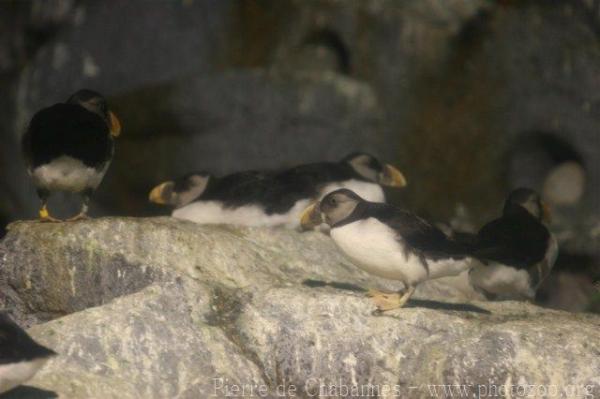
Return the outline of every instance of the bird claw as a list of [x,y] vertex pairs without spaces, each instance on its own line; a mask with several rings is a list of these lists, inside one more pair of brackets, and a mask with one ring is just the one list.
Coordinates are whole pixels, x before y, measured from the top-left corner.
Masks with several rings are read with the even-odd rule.
[[366,296],[370,298],[379,297],[381,296],[384,297],[396,294],[382,291],[377,289],[368,289],[366,293]]
[[48,216],[50,217],[41,218],[40,217],[39,222],[44,223],[59,223],[63,222],[63,220],[52,217]]
[[62,222],[62,220],[52,217],[49,213],[46,207],[45,206],[39,210],[39,221],[43,223],[57,223]]
[[376,306],[377,309],[372,313],[375,315],[379,315],[386,311],[395,309],[403,307],[406,303],[414,291],[414,288],[408,288],[405,292],[399,293],[387,293],[377,290],[369,290],[366,295],[371,299]]
[[401,300],[402,296],[398,293],[386,293],[380,292],[378,293],[373,293],[369,295],[372,301],[376,306],[378,311],[382,312],[400,307],[401,305]]
[[78,221],[87,220],[91,218],[86,214],[82,212],[73,217],[66,220],[67,222],[71,222]]
[[377,308],[375,309],[371,312],[372,317],[373,316],[379,316],[383,314],[383,311]]

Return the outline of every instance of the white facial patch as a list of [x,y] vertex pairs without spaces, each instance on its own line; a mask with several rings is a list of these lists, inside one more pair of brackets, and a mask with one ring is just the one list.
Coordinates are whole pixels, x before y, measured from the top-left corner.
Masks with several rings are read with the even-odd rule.
[[177,209],[173,211],[172,216],[179,219],[188,220],[201,224],[228,224],[250,226],[284,226],[290,228],[299,228],[301,215],[303,211],[309,204],[310,200],[299,200],[288,212],[281,214],[266,214],[263,208],[257,205],[247,205],[235,208],[227,208],[217,201],[197,201]]
[[203,176],[192,176],[188,179],[191,186],[187,191],[181,192],[176,194],[176,205],[179,207],[185,206],[195,199],[197,199],[205,190],[209,180],[209,177]]
[[351,166],[355,171],[357,173],[361,176],[372,181],[376,181],[377,177],[377,172],[369,166],[369,164],[371,157],[365,154],[354,157],[350,162],[349,162]]
[[31,174],[37,186],[53,191],[58,191],[81,192],[88,188],[95,189],[99,185],[110,164],[108,162],[100,171],[94,168],[86,166],[83,162],[68,156],[63,155],[47,164],[38,167],[30,171]]
[[344,188],[352,191],[365,200],[371,202],[385,202],[385,195],[383,189],[378,184],[354,179],[347,180],[337,183],[332,183],[328,184],[321,189],[319,195],[319,200],[329,193],[336,190]]
[[405,252],[401,241],[397,239],[397,233],[388,226],[374,218],[363,219],[339,227],[331,228],[330,235],[338,246],[358,267],[371,274],[390,279],[399,280],[411,285],[416,284],[428,279],[456,275],[469,268],[472,261],[468,258],[460,260],[451,259],[436,261],[428,260],[429,273],[419,258],[409,251]]
[[15,363],[4,364],[0,365],[0,393],[5,392],[23,383],[32,378],[39,369],[47,362],[48,358],[44,358],[40,359],[37,359]]

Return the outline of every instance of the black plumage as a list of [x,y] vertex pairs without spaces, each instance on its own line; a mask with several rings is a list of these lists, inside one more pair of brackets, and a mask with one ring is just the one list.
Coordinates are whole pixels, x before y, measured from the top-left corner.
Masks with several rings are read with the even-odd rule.
[[21,328],[15,323],[4,313],[0,313],[0,365],[32,360],[40,358],[44,358],[56,355],[54,351],[41,345],[36,342]]
[[234,173],[221,177],[214,176],[206,172],[190,173],[181,178],[175,179],[172,188],[172,192],[184,192],[191,188],[189,177],[194,175],[210,177],[204,190],[191,201],[200,199],[207,201],[219,200],[228,208],[234,208],[249,204],[262,204],[267,215],[287,212],[298,200],[306,198],[315,198],[322,187],[332,182],[353,179],[367,182],[369,180],[356,173],[348,164],[331,162],[322,162],[297,166],[289,169],[268,171],[246,171]]
[[193,172],[155,187],[150,194],[150,201],[157,203],[170,205],[178,208],[195,201],[217,201],[226,208],[234,208],[244,205],[259,203],[277,194],[278,188],[275,182],[273,173],[258,171],[244,171],[220,177],[214,176],[207,172]]
[[173,185],[164,186],[162,196],[168,198],[175,195],[188,192],[194,188],[190,180],[190,176],[203,176],[207,178],[206,185],[203,190],[193,197],[188,197],[186,201],[176,206],[183,206],[195,201],[217,201],[227,208],[231,209],[246,205],[258,204],[262,206],[266,215],[285,213],[290,210],[298,200],[316,197],[318,193],[319,181],[326,182],[326,178],[315,175],[307,176],[300,173],[281,173],[265,171],[245,171],[219,177],[202,172],[192,173],[180,178],[173,180]]
[[100,183],[112,159],[114,151],[114,139],[120,132],[120,124],[117,118],[108,108],[107,102],[100,94],[90,90],[84,89],[73,94],[65,103],[61,103],[42,109],[34,115],[22,139],[22,149],[25,162],[29,173],[32,177],[42,204],[40,211],[41,221],[59,221],[50,215],[46,207],[49,196],[56,191],[81,193],[83,200],[81,211],[73,220],[87,217],[87,209],[91,196]]
[[277,183],[276,174],[263,171],[246,171],[232,174],[221,177],[211,177],[208,182],[205,191],[196,199],[200,198],[204,201],[219,201],[226,208],[235,208],[249,204],[266,204],[264,212],[268,214],[279,213],[289,210],[293,204],[286,198],[282,198],[280,194],[284,194],[281,186]]
[[36,342],[22,329],[16,324],[4,313],[0,313],[0,393],[6,392],[32,378],[35,374],[45,363],[48,359],[56,354],[54,351],[41,345]]
[[[314,187],[336,181],[340,181],[353,179],[365,182],[373,182],[377,181],[376,173],[380,173],[385,167],[374,157],[365,153],[353,153],[343,158],[340,162],[322,162],[299,165],[279,172],[276,176],[283,181],[289,181],[295,187],[303,187],[307,186]],[[352,160],[362,156],[367,156],[365,166],[373,172],[372,176],[368,176],[359,173],[356,169],[352,167]]]
[[521,209],[513,213],[506,215],[487,224],[481,228],[477,235],[473,250],[474,254],[482,260],[499,262],[518,268],[528,268],[543,260],[546,253],[550,234],[547,228],[525,210]]
[[546,209],[535,191],[520,187],[510,193],[505,203],[502,216],[484,225],[474,237],[470,239],[473,247],[472,251],[475,256],[482,261],[482,265],[473,268],[470,274],[470,280],[474,287],[490,298],[511,299],[533,298],[538,287],[551,271],[558,253],[558,246],[555,238],[543,222]]
[[[436,261],[444,259],[462,259],[471,255],[472,248],[468,243],[455,240],[449,237],[433,224],[413,213],[402,209],[390,204],[369,202],[364,200],[348,189],[340,189],[335,192],[354,198],[359,202],[349,216],[335,223],[330,227],[335,228],[360,220],[371,218],[378,220],[394,231],[397,239],[401,241],[406,252],[415,254],[422,258]],[[324,198],[320,205],[321,209],[326,212],[327,208],[335,206],[331,201],[335,201],[335,195],[329,195]]]
[[23,137],[23,150],[28,165],[33,168],[46,164],[61,156],[68,156],[82,161],[85,165],[101,170],[111,158],[114,150],[114,141],[110,134],[108,126],[104,120],[96,114],[87,110],[80,105],[68,104],[56,104],[40,111],[34,115],[27,131]]
[[[274,173],[266,190],[257,190],[258,197],[254,198],[257,202],[267,204],[265,209],[268,214],[286,212],[298,201],[305,198],[315,199],[326,185],[336,182],[351,180],[366,182],[376,182],[375,178],[371,180],[360,174],[347,161],[360,154],[354,153],[344,158],[341,162],[321,162],[301,165]],[[374,157],[370,157],[369,166],[380,172],[384,168]]]
[[[384,165],[370,155],[362,153],[354,153],[337,162],[326,162],[307,164],[283,170],[251,171],[235,173],[222,177],[217,177],[204,172],[191,173],[181,178],[166,182],[154,188],[150,194],[150,200],[155,203],[171,205],[178,209],[194,202],[203,202],[216,201],[226,209],[235,209],[243,206],[254,205],[259,206],[266,216],[288,214],[299,201],[309,201],[320,198],[329,185],[344,184],[363,184],[363,189],[371,190],[376,201],[384,201],[384,195],[380,185],[403,187],[406,183],[401,173],[390,165]],[[248,219],[249,224],[254,223]]]
[[462,259],[471,255],[471,249],[468,245],[464,245],[459,242],[453,240],[447,236],[436,226],[414,214],[386,204],[369,203],[372,216],[384,223],[398,233],[408,245],[407,248],[429,259],[435,260],[448,259]]
[[402,281],[406,288],[403,294],[389,294],[378,292],[371,294],[379,310],[391,310],[404,305],[414,292],[417,285],[428,279],[456,275],[471,268],[472,260],[469,244],[453,240],[434,225],[414,214],[389,204],[367,201],[349,189],[339,189],[329,193],[320,201],[308,207],[303,214],[301,223],[303,227],[311,228],[324,222],[330,226],[330,236],[342,251],[359,267],[368,272],[381,277]]

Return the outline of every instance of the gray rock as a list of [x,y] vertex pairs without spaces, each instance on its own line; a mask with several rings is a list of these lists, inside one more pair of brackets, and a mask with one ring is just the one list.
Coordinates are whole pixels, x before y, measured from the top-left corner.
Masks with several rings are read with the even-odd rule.
[[[127,211],[127,215],[137,216],[157,213],[157,208],[150,205],[147,200],[150,189],[158,183],[195,170],[207,170],[218,175],[235,171],[259,168],[279,168],[312,161],[337,160],[358,149],[379,153],[374,149],[384,147],[385,140],[379,129],[382,119],[381,109],[370,87],[351,78],[330,73],[301,73],[285,76],[260,70],[249,70],[189,77],[168,82],[155,87],[132,91],[112,98],[110,104],[122,118],[125,133],[117,140],[115,158],[101,187],[94,197],[93,214]],[[22,184],[29,181],[22,169],[17,175],[22,176],[17,191],[28,198],[28,215],[34,215],[38,203],[32,184]],[[79,204],[50,199],[50,208],[65,216],[75,213]]]
[[380,396],[431,397],[433,390],[444,390],[443,384],[463,384],[471,396],[502,387],[533,385],[535,389],[580,389],[575,397],[600,394],[600,316],[546,310],[526,303],[465,301],[473,295],[441,280],[422,284],[410,306],[381,316],[372,316],[373,306],[361,288],[400,289],[400,284],[369,276],[349,263],[335,248],[331,240],[324,234],[222,226],[201,226],[168,218],[142,219],[107,218],[67,224],[43,224],[28,222],[13,224],[0,246],[0,277],[16,292],[27,315],[48,315],[54,319],[35,325],[29,331],[36,339],[60,353],[28,384],[70,398],[105,398],[222,397],[236,389],[265,389],[271,399],[286,389],[288,396],[308,397],[316,393],[347,397],[361,388],[363,397],[379,388]]
[[[38,204],[17,154],[18,139],[34,111],[61,100],[80,87],[92,87],[107,95],[123,119],[124,132],[117,148],[117,159],[123,170],[109,172],[106,179],[111,188],[101,189],[93,210],[97,215],[112,214],[142,215],[157,214],[145,201],[147,190],[157,183],[156,178],[171,178],[174,173],[188,172],[190,168],[209,168],[219,172],[340,158],[348,151],[369,150],[386,159],[397,158],[403,127],[397,123],[406,119],[414,72],[425,66],[435,65],[445,51],[447,39],[458,31],[463,23],[487,5],[485,1],[435,0],[402,4],[388,0],[329,2],[277,2],[185,1],[169,3],[128,2],[124,5],[62,1],[47,5],[36,3],[36,20],[55,22],[52,39],[36,52],[15,81],[7,119],[7,146],[0,158],[6,158],[3,173],[11,201],[0,206],[12,220],[33,215]],[[314,43],[318,50],[304,52],[302,42],[325,27],[348,48],[352,75],[332,67],[330,48]],[[385,118],[375,96],[372,87],[384,98]],[[273,80],[265,71],[285,72],[285,77]],[[73,203],[58,214],[73,212],[78,206]],[[166,95],[167,108],[155,95]],[[382,120],[388,121],[384,129],[379,125]]]
[[[31,184],[22,184],[28,181],[20,154],[20,138],[33,113],[42,108],[64,100],[73,92],[83,87],[95,89],[108,96],[191,74],[202,74],[212,69],[219,52],[219,48],[224,46],[225,36],[222,32],[229,19],[230,2],[226,0],[159,2],[131,1],[121,5],[111,2],[75,2],[71,0],[35,1],[4,7],[9,20],[16,20],[13,29],[19,48],[5,50],[0,38],[0,74],[3,62],[14,64],[15,72],[4,82],[0,78],[0,85],[7,86],[7,96],[0,101],[0,115],[6,122],[0,128],[0,135],[6,140],[0,151],[0,163],[2,167],[2,188],[8,192],[7,205],[0,201],[0,212],[8,215],[13,220],[34,215],[38,202]],[[3,61],[2,50],[18,54],[20,59]],[[75,210],[78,206],[72,202],[63,212]],[[121,116],[126,126],[127,117]]]
[[[93,214],[149,215],[158,212],[144,203],[147,190],[158,180],[191,168],[211,168],[219,172],[339,157],[347,148],[371,150],[403,167],[410,181],[418,183],[392,198],[438,220],[448,220],[459,202],[467,206],[479,226],[493,217],[510,187],[525,184],[540,189],[548,171],[574,153],[586,170],[586,187],[579,203],[556,210],[555,227],[569,252],[598,256],[600,154],[597,149],[598,104],[598,2],[589,0],[499,3],[480,0],[434,0],[401,2],[390,0],[251,2],[211,1],[154,2],[132,1],[122,4],[60,0],[49,2],[36,1],[29,7],[6,8],[6,33],[0,52],[23,54],[13,59],[0,56],[0,63],[17,72],[8,96],[0,100],[4,145],[0,150],[4,198],[0,199],[0,211],[9,220],[33,215],[38,204],[16,149],[24,125],[34,111],[63,98],[80,86],[90,86],[107,94],[121,109],[125,131],[117,149],[118,171],[111,171],[94,204]],[[27,42],[24,32],[29,25],[49,39],[35,54],[27,54],[22,43],[13,51],[7,42]],[[350,101],[350,97],[376,99],[374,107]],[[558,156],[555,150],[548,136],[559,140]],[[275,79],[266,71],[275,71],[285,78]]]
[[[160,89],[135,91],[114,99],[116,106],[126,115],[139,116],[128,120],[128,133],[119,140],[115,161],[102,190],[98,193],[97,200],[110,209],[131,209],[134,216],[152,209],[147,200],[148,191],[157,183],[194,170],[206,170],[219,175],[241,170],[285,167],[305,162],[336,160],[357,149],[372,151],[384,141],[378,128],[382,122],[379,104],[370,87],[353,79],[334,74],[305,73],[286,76],[259,70],[251,70],[188,78],[168,83]],[[151,115],[162,115],[162,122],[157,124]]]
[[576,161],[584,168],[586,181],[582,197],[575,204],[554,207],[554,227],[565,250],[574,253],[585,253],[596,256],[600,255],[594,231],[600,226],[600,212],[597,205],[600,197],[600,148],[598,144],[598,126],[600,122],[598,95],[600,84],[596,78],[600,72],[600,48],[598,44],[598,27],[590,22],[589,15],[572,3],[558,2],[552,6],[546,7],[534,4],[519,10],[510,8],[499,11],[493,18],[493,33],[482,47],[482,59],[499,70],[506,85],[498,95],[498,111],[503,120],[507,175],[510,186],[526,185],[541,191],[547,177],[555,167],[566,161]]

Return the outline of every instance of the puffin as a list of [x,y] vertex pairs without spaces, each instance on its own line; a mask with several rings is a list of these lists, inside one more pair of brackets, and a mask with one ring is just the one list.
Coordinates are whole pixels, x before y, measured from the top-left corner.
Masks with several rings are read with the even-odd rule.
[[469,239],[473,244],[473,255],[480,259],[481,263],[472,268],[469,273],[469,279],[474,288],[490,299],[507,300],[533,300],[538,288],[551,271],[557,258],[559,249],[556,238],[543,223],[550,218],[549,208],[542,202],[538,193],[528,188],[518,188],[510,192],[505,202],[502,214],[499,218],[484,225],[475,236]]
[[172,217],[187,220],[202,224],[232,224],[248,226],[281,226],[293,229],[299,228],[300,214],[310,203],[339,188],[350,187],[373,201],[380,202],[386,201],[382,186],[397,187],[406,187],[406,178],[395,166],[380,163],[374,156],[364,153],[354,153],[345,157],[339,162],[325,162],[301,165],[288,169],[276,171],[246,171],[218,177],[206,172],[190,173],[175,180],[164,182],[153,188],[149,195],[150,202],[173,207]]
[[39,369],[52,357],[56,355],[56,352],[37,343],[22,329],[15,323],[4,313],[0,313],[0,393],[6,392],[32,378]]
[[277,176],[281,183],[287,185],[293,191],[309,190],[320,199],[328,193],[341,188],[347,188],[367,199],[374,202],[385,202],[385,194],[382,187],[401,188],[407,186],[407,181],[403,174],[394,165],[381,163],[375,156],[364,152],[354,152],[344,157],[338,162],[323,162],[300,165],[283,171]]
[[451,239],[433,224],[410,212],[389,204],[367,201],[349,189],[339,189],[328,194],[321,200],[307,207],[300,218],[302,227],[311,228],[324,222],[330,227],[330,236],[341,251],[359,268],[371,274],[384,278],[401,281],[405,287],[404,293],[390,294],[371,290],[370,294],[379,312],[403,307],[414,292],[417,285],[426,280],[456,275],[471,268],[474,261],[470,252],[470,246]]
[[32,118],[22,140],[23,155],[28,172],[32,178],[41,202],[39,213],[40,220],[46,222],[57,222],[62,221],[51,216],[47,208],[48,199],[52,193],[60,191],[81,194],[82,204],[79,214],[67,220],[72,221],[87,218],[88,207],[92,195],[101,182],[111,162],[114,152],[114,139],[120,134],[121,126],[117,116],[109,109],[106,99],[100,94],[92,90],[82,89],[70,96],[66,102],[53,105],[38,111]]

